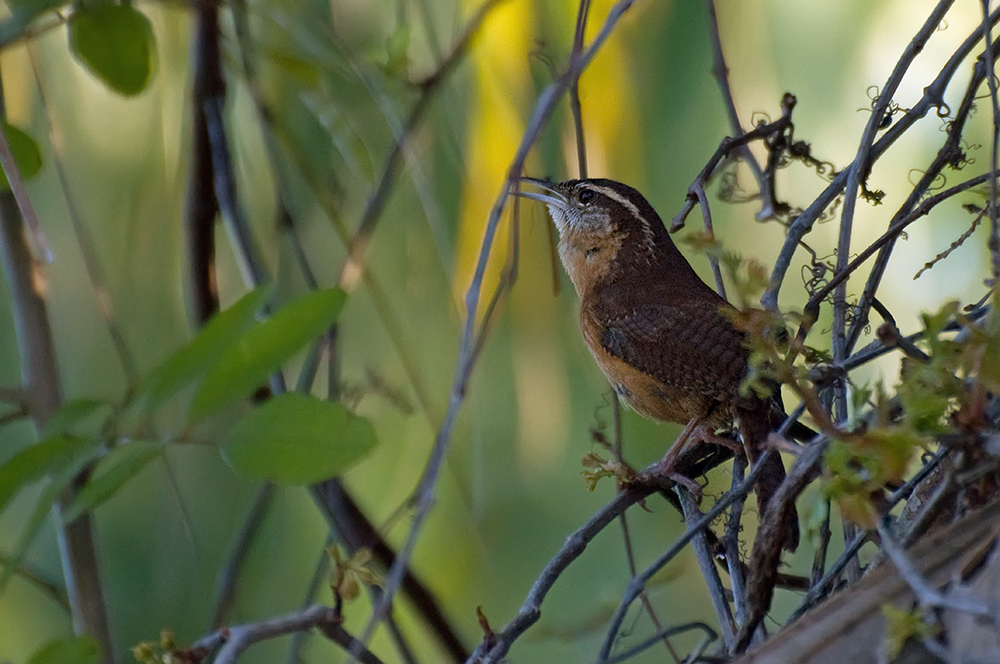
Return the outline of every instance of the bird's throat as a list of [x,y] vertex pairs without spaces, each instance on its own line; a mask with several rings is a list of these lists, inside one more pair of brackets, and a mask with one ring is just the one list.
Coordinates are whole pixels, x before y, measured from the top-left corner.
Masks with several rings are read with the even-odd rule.
[[566,231],[560,236],[559,249],[560,259],[582,302],[588,291],[607,279],[615,266],[618,255],[624,240],[624,234],[617,233],[600,235],[577,231]]

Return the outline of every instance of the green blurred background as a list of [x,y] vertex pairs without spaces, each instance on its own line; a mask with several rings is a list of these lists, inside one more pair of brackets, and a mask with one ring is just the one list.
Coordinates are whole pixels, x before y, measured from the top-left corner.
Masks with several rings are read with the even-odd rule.
[[[364,284],[352,293],[341,321],[343,381],[357,396],[356,411],[375,422],[381,445],[344,480],[393,543],[401,542],[411,515],[404,505],[426,460],[450,392],[469,281],[489,214],[538,93],[568,61],[576,12],[574,2],[507,0],[490,14],[466,56],[437,92],[415,134],[365,262],[384,289],[422,387],[415,387]],[[9,46],[0,55],[8,118],[40,142],[46,166],[28,187],[56,259],[44,271],[66,397],[121,400],[126,385],[89,284],[53,160],[64,160],[73,203],[93,238],[129,348],[147,372],[191,335],[182,280],[183,187],[189,152],[189,11],[178,3],[142,3],[157,39],[157,71],[150,89],[133,99],[110,93],[71,57],[62,25]],[[580,457],[596,449],[589,430],[613,425],[609,389],[578,336],[575,294],[559,268],[560,292],[554,292],[548,221],[540,204],[521,205],[518,280],[501,304],[461,414],[439,485],[438,501],[413,559],[415,569],[434,589],[471,648],[481,636],[474,613],[478,605],[497,630],[513,617],[538,573],[572,531],[614,494],[610,480],[588,493],[581,478]],[[355,227],[400,123],[420,93],[412,83],[432,71],[478,5],[472,0],[251,2],[249,8],[263,90],[284,150],[278,171],[309,259],[323,285],[335,282],[345,251],[308,180],[321,182],[338,222]],[[668,221],[681,208],[686,188],[729,130],[714,77],[705,3],[640,0],[625,16],[580,83],[590,173],[634,184]],[[169,628],[184,645],[207,632],[216,578],[257,488],[227,468],[212,445],[221,431],[199,429],[200,444],[176,444],[95,513],[114,635],[122,651]],[[850,162],[867,119],[872,85],[880,85],[935,2],[912,0],[817,2],[720,0],[718,10],[734,94],[745,127],[758,113],[777,119],[782,92],[796,94],[796,136],[839,169]],[[511,651],[517,662],[590,662],[629,577],[619,530],[610,527],[557,584],[540,621]],[[282,614],[297,608],[325,544],[326,526],[303,488],[283,488],[270,510],[239,587],[232,623]],[[982,233],[914,284],[912,275],[957,237],[969,221],[955,202],[912,229],[896,251],[882,293],[905,333],[917,329],[916,314],[950,300],[977,301],[987,260]],[[303,290],[287,239],[274,223],[274,181],[226,17],[223,44],[229,85],[227,113],[244,207],[284,296]],[[885,206],[860,206],[854,246],[862,247],[882,233],[892,212],[943,139],[938,118],[923,121],[873,172],[873,184],[886,191]],[[52,600],[17,578],[0,596],[0,660],[22,663],[45,640],[71,633],[69,618]],[[694,559],[685,553],[658,576],[649,594],[663,624],[714,619]],[[716,233],[726,247],[770,265],[784,236],[780,224],[754,222],[755,205],[714,204]],[[980,18],[975,2],[955,10],[916,62],[895,100],[908,107]],[[528,174],[563,179],[577,175],[570,109],[563,99],[528,161]],[[643,567],[682,530],[677,514],[658,499],[629,514],[638,564]],[[641,467],[659,457],[678,430],[624,414],[626,458]],[[0,295],[0,385],[19,382],[19,364],[6,291]],[[779,193],[794,205],[805,207],[826,183],[800,165],[782,172]],[[12,548],[37,495],[28,491],[0,516],[0,551]],[[245,291],[225,234],[220,226],[220,287],[227,304]],[[54,531],[49,527],[30,549],[30,564],[54,579],[61,575]],[[20,422],[0,428],[0,461],[33,442],[34,432]],[[404,606],[399,616],[425,662],[442,657]],[[508,211],[494,250],[486,292],[492,288],[511,247]],[[831,262],[837,229],[834,221],[818,226],[806,240]],[[254,646],[243,662],[283,661],[287,638]],[[782,289],[782,308],[802,307],[801,258]],[[315,636],[306,649],[307,661],[341,661],[343,653]],[[898,359],[889,358],[858,373],[857,381],[896,377]],[[164,435],[177,434],[185,404],[183,397],[159,419]],[[348,630],[359,631],[369,615],[365,598],[346,607]],[[633,612],[625,643],[635,643],[652,631],[648,618]],[[372,376],[406,397],[409,411],[372,388]],[[602,0],[593,5],[587,36],[593,36],[612,3]],[[706,494],[719,495],[730,482],[725,467],[714,472]],[[792,560],[792,571],[808,571],[812,553],[807,545]],[[707,259],[684,249],[701,275],[710,279]],[[392,650],[380,632],[372,647],[392,662]],[[795,596],[778,596],[777,614],[795,605]],[[807,520],[817,496],[808,494],[800,511]],[[635,661],[663,661],[662,648]],[[981,164],[985,168],[988,151],[970,152]],[[701,224],[696,211],[682,236]],[[752,180],[740,170],[742,186],[752,192]]]

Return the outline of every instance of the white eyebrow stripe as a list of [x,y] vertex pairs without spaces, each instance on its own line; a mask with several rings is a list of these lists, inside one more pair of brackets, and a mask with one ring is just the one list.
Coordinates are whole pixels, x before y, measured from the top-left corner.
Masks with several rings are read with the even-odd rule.
[[640,212],[634,203],[620,194],[616,191],[610,188],[591,184],[585,186],[619,203],[628,210],[641,225],[643,234],[644,243],[647,251],[652,254],[655,246],[654,233],[649,222]]
[[631,201],[624,197],[614,190],[610,188],[588,184],[586,186],[592,190],[608,197],[616,201],[626,207],[636,219],[644,223],[648,223],[643,218],[638,209]]

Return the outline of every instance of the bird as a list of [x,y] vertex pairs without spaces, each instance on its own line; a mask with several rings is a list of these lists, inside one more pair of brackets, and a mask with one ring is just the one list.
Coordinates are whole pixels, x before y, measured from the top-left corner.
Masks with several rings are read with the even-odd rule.
[[[585,343],[615,392],[628,407],[650,420],[683,424],[686,428],[660,465],[660,471],[670,476],[672,463],[685,439],[694,433],[713,443],[728,441],[712,432],[737,429],[742,441],[742,451],[753,465],[761,459],[769,437],[786,418],[777,388],[771,396],[741,393],[740,387],[748,373],[750,351],[745,333],[733,324],[734,307],[701,279],[675,245],[657,212],[635,188],[610,179],[578,179],[557,183],[522,176],[514,194],[545,203],[558,232],[558,254],[580,300],[580,326]],[[780,456],[774,453],[765,456],[754,488],[761,515],[786,474]],[[794,552],[799,542],[798,518],[793,508],[783,528],[783,548]],[[520,188],[525,184],[539,191]]]

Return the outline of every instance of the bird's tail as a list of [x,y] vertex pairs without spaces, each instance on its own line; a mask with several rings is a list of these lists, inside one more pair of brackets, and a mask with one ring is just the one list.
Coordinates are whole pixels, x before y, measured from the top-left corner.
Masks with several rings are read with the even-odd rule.
[[[780,424],[784,418],[778,413],[774,416],[763,410],[739,412],[738,423],[746,454],[753,469],[762,458],[770,435]],[[766,465],[759,472],[754,488],[757,498],[759,514],[763,516],[769,503],[786,477],[785,470],[780,456],[776,451],[761,460]],[[797,512],[793,504],[789,510],[780,530],[783,535],[783,548],[788,551],[794,551],[798,546],[800,534]]]

